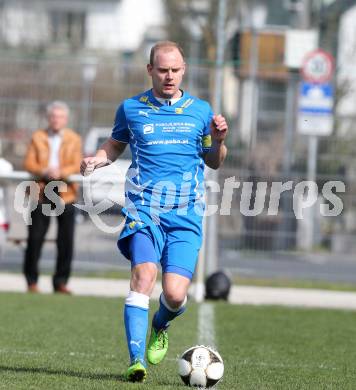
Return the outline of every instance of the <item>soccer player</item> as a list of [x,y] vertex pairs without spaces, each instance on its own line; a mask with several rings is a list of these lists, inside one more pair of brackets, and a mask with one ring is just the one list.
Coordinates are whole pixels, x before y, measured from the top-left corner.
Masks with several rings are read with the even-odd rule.
[[132,154],[132,164],[126,176],[126,202],[123,212],[127,220],[118,240],[118,248],[131,262],[131,273],[130,290],[125,302],[124,318],[130,361],[126,376],[129,381],[144,382],[146,375],[146,365],[145,358],[149,300],[156,281],[159,262],[162,268],[162,292],[158,311],[154,314],[147,350],[147,361],[152,364],[159,364],[164,358],[168,349],[168,327],[171,321],[183,313],[186,307],[188,288],[193,276],[202,240],[202,217],[204,210],[204,164],[216,170],[224,161],[227,151],[224,141],[229,127],[222,115],[214,115],[208,103],[193,96],[180,88],[185,71],[184,53],[176,42],[162,41],[152,47],[147,71],[152,80],[152,89],[125,100],[118,108],[111,137],[101,146],[94,157],[85,158],[81,164],[82,175],[91,173],[94,169],[109,163],[118,158],[128,143]]

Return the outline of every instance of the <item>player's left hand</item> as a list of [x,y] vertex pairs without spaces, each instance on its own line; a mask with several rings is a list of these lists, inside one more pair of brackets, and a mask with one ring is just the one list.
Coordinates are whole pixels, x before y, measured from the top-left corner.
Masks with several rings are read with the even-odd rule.
[[223,116],[219,114],[220,115],[214,115],[213,118],[211,125],[211,134],[212,140],[218,141],[219,142],[223,142],[227,135],[228,130],[228,126],[226,120]]

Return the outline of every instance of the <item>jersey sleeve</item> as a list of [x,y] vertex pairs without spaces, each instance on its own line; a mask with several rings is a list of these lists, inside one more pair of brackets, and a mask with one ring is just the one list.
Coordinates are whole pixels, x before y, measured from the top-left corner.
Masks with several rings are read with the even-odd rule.
[[119,107],[116,113],[114,126],[112,132],[111,136],[114,140],[126,143],[129,143],[129,130],[124,107],[124,103],[122,103]]
[[211,135],[211,128],[210,128],[213,116],[214,115],[212,109],[209,104],[208,109],[208,114],[206,119],[205,128],[203,129],[202,144],[202,149],[204,153],[208,152],[210,149],[212,144]]

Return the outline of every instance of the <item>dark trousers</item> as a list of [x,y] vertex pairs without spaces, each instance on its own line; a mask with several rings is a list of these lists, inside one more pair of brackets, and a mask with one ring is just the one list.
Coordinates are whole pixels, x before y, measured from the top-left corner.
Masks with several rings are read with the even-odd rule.
[[[63,213],[56,217],[57,221],[57,237],[56,241],[57,247],[57,256],[56,267],[53,279],[53,285],[55,289],[62,284],[66,284],[69,278],[71,269],[71,264],[73,256],[74,230],[75,222],[75,209],[73,204],[66,204]],[[37,283],[39,274],[38,269],[38,265],[44,240],[50,223],[50,216],[47,216],[42,213],[42,205],[41,202],[31,214],[32,220],[32,224],[28,226],[28,232],[27,247],[25,252],[24,267],[24,273],[28,284]]]

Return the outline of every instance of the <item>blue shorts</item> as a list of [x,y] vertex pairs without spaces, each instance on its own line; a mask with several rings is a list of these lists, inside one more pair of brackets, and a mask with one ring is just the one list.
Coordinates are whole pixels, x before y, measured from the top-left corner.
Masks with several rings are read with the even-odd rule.
[[148,212],[148,208],[142,206],[138,209],[139,221],[132,218],[124,208],[123,211],[126,216],[126,222],[123,230],[120,235],[118,242],[118,246],[123,255],[131,261],[131,268],[138,264],[147,262],[160,263],[162,268],[162,273],[176,273],[186,277],[192,279],[195,269],[202,240],[202,218],[194,213],[185,215],[178,215],[176,208],[167,213],[160,215],[160,219],[159,224],[154,223]]

